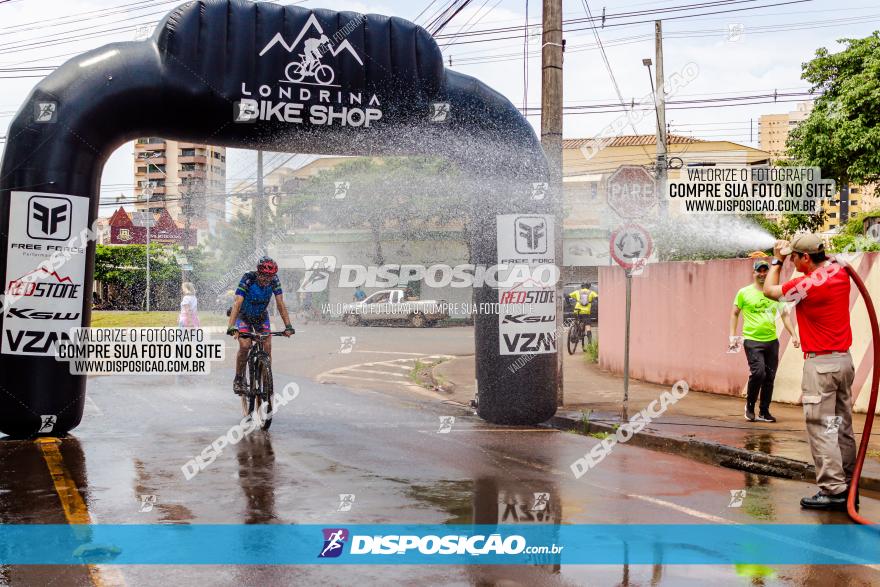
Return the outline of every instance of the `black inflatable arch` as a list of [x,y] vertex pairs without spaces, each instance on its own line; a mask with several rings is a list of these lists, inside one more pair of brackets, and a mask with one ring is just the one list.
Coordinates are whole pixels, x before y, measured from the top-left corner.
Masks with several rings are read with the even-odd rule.
[[[399,18],[231,0],[200,0],[183,4],[165,17],[150,40],[111,44],[70,60],[36,86],[10,125],[0,176],[0,273],[7,294],[22,292],[9,285],[38,263],[97,218],[103,164],[117,146],[142,135],[231,147],[325,154],[429,154],[450,158],[478,178],[525,186],[503,197],[474,202],[481,212],[472,247],[475,264],[497,264],[496,213],[551,213],[551,200],[531,198],[528,186],[547,177],[546,161],[532,128],[508,100],[474,78],[445,69],[435,40],[422,28]],[[76,323],[30,318],[7,309],[0,317],[0,432],[21,437],[46,432],[44,416],[49,415],[53,434],[66,432],[80,424],[85,400],[85,377],[71,375],[67,363],[56,361],[49,350],[52,339],[72,326],[89,324],[95,245],[91,244],[47,281],[62,280],[81,266],[79,287],[75,289]],[[538,354],[516,369],[508,369],[521,355],[500,354],[498,315],[479,314],[475,319],[479,415],[494,423],[531,424],[547,420],[556,410],[556,354]],[[306,40],[327,35],[314,61],[328,67],[318,72],[297,64]],[[475,290],[474,302],[498,303],[498,290],[487,286]],[[17,308],[49,303],[26,297],[14,303]]]

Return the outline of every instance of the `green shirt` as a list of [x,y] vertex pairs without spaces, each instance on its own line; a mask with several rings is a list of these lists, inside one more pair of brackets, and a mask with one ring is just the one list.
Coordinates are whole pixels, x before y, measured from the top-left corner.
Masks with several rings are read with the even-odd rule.
[[775,319],[778,311],[780,312],[784,306],[784,302],[778,302],[768,298],[752,284],[738,290],[734,303],[740,309],[743,316],[743,335],[745,339],[763,342],[769,342],[777,339]]

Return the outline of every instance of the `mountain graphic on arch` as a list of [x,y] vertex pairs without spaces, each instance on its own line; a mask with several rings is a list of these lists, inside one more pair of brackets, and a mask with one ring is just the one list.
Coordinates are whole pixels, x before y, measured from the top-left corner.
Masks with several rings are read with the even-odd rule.
[[[302,29],[291,44],[287,43],[282,33],[277,33],[263,49],[259,54],[261,58],[271,49],[280,44],[288,53],[293,53],[299,45],[310,29],[315,29],[319,35],[323,35],[324,31],[314,14],[311,14]],[[361,66],[365,65],[357,52],[347,39],[341,42],[334,49],[332,41],[328,41],[329,48],[329,52],[335,57],[344,50],[348,51]]]

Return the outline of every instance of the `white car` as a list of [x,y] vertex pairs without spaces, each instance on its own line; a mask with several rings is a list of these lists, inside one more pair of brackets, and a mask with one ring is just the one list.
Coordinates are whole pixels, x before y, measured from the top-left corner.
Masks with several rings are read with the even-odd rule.
[[434,326],[438,321],[449,318],[447,302],[440,300],[428,300],[406,299],[404,289],[390,289],[376,292],[359,302],[347,304],[343,307],[342,314],[343,321],[348,325],[354,326],[363,322],[376,321],[406,321],[414,327]]

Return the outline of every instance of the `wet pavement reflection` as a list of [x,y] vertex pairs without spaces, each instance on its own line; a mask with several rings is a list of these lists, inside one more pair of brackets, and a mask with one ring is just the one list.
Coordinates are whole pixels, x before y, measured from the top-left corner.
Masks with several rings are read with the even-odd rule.
[[[797,501],[813,489],[809,483],[777,479],[698,463],[673,455],[622,445],[580,480],[574,478],[568,466],[591,449],[600,439],[540,428],[502,428],[487,424],[461,408],[422,396],[322,384],[288,374],[299,372],[295,363],[285,364],[276,373],[276,386],[295,381],[302,388],[299,396],[276,415],[271,432],[257,431],[224,448],[211,464],[188,481],[180,469],[240,419],[238,401],[227,387],[232,372],[223,369],[182,387],[170,377],[93,379],[89,400],[103,415],[89,414],[80,428],[56,445],[65,469],[61,477],[51,471],[45,452],[33,441],[0,441],[0,521],[14,524],[68,523],[76,500],[61,501],[65,477],[77,489],[89,520],[99,524],[325,524],[329,527],[376,523],[487,524],[507,526],[621,523],[848,523],[844,513],[802,513]],[[163,585],[170,582],[219,585],[378,584],[437,585],[868,585],[880,582],[878,570],[862,566],[665,565],[664,561],[676,548],[694,548],[684,544],[655,547],[655,564],[566,565],[564,555],[541,555],[529,565],[415,566],[115,566],[128,585]],[[93,585],[94,577],[83,567],[0,567],[0,585]],[[863,498],[863,514],[880,517],[876,500]],[[241,548],[270,552],[285,545],[241,544]],[[770,450],[768,437],[753,435],[754,447]],[[732,505],[732,491],[745,490],[740,504]],[[442,433],[441,418],[455,417],[449,429]],[[629,544],[618,545],[626,562]],[[698,547],[711,554],[713,544]]]

